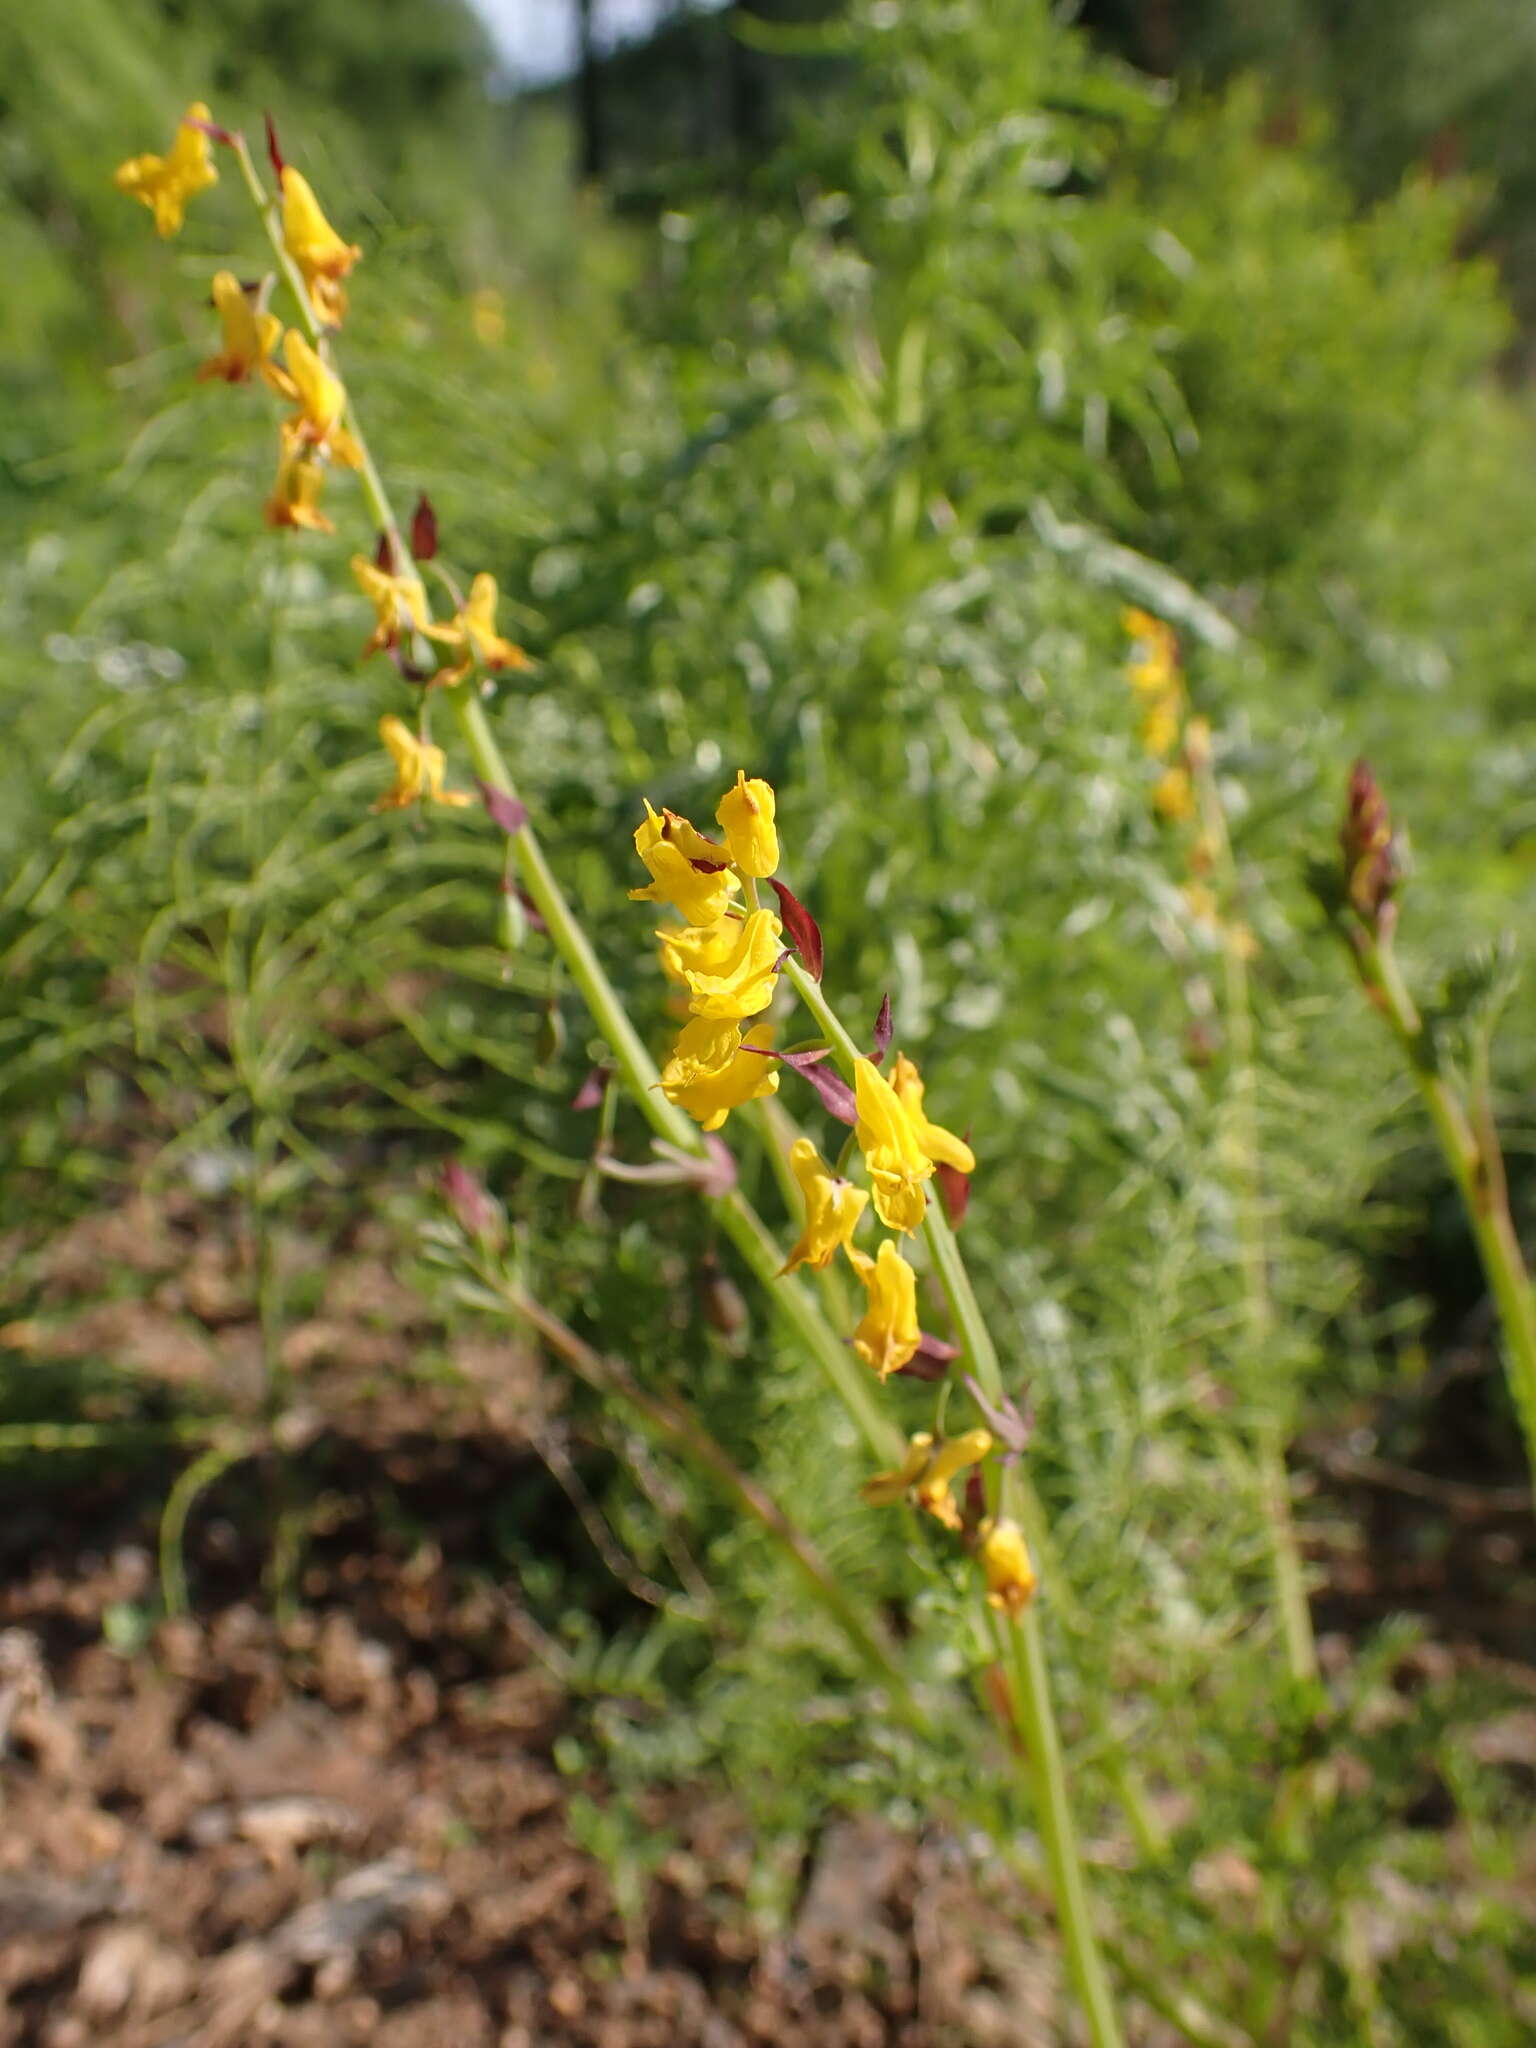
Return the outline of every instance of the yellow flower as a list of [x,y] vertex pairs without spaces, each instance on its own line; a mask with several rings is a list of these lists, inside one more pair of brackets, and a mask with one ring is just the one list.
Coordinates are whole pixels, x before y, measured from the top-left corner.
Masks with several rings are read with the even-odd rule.
[[1164,759],[1171,753],[1179,738],[1181,699],[1177,692],[1169,692],[1152,700],[1142,718],[1141,739],[1145,754],[1154,759]]
[[1184,732],[1184,752],[1186,764],[1193,771],[1198,771],[1210,765],[1212,747],[1212,735],[1209,721],[1203,717],[1197,716],[1189,719]]
[[951,1494],[952,1482],[961,1471],[980,1462],[991,1450],[994,1442],[988,1430],[977,1428],[935,1446],[933,1437],[925,1432],[913,1436],[901,1468],[868,1481],[862,1490],[864,1500],[877,1505],[892,1504],[911,1491],[916,1505],[950,1529],[961,1527],[960,1511]]
[[777,983],[777,965],[781,952],[781,921],[768,910],[756,910],[735,928],[732,949],[716,969],[684,967],[684,978],[690,991],[689,1007],[694,1015],[704,1018],[743,1018],[762,1012],[772,1000]]
[[297,403],[299,410],[284,423],[284,432],[297,444],[312,446],[346,467],[361,467],[361,453],[354,439],[341,424],[347,405],[347,394],[342,382],[299,331],[290,329],[285,337],[284,350],[286,373],[274,368],[269,377],[275,388]]
[[685,1024],[661,1073],[661,1086],[670,1099],[675,1099],[675,1091],[688,1088],[700,1081],[718,1078],[740,1051],[741,1035],[738,1024],[730,1020],[692,1018]]
[[979,1554],[986,1581],[988,1604],[1016,1618],[1028,1604],[1036,1589],[1037,1582],[1023,1533],[1018,1524],[1010,1519],[993,1518],[981,1525]]
[[[774,1094],[780,1085],[777,1064],[746,1047],[767,1047],[773,1033],[767,1024],[754,1025],[743,1037],[734,1023],[696,1018],[686,1025],[662,1074],[662,1088],[667,1097],[710,1132],[723,1126],[731,1111],[754,1099]],[[727,1055],[721,1064],[714,1065],[723,1047]],[[721,1033],[719,1039],[707,1039],[706,1033]],[[684,1078],[691,1064],[693,1078]]]
[[932,1163],[947,1165],[964,1174],[974,1173],[976,1165],[975,1155],[967,1144],[948,1130],[929,1121],[923,1107],[925,1087],[915,1063],[904,1055],[898,1054],[891,1077],[892,1086],[922,1151]]
[[646,802],[646,818],[634,834],[635,849],[653,878],[647,887],[629,891],[630,899],[664,902],[679,910],[690,926],[714,925],[721,917],[740,884],[718,857],[726,851],[704,840],[687,820],[670,811],[657,812]]
[[152,209],[158,234],[165,238],[177,233],[182,227],[187,200],[218,181],[207,134],[188,124],[212,119],[207,105],[197,101],[188,107],[167,157],[144,153],[121,164],[113,175],[116,188]]
[[416,576],[391,574],[360,553],[352,556],[350,566],[364,594],[375,607],[376,625],[364,647],[361,658],[365,659],[377,651],[396,646],[404,633],[412,629],[422,630],[429,622],[424,588]]
[[274,527],[290,527],[328,533],[335,531],[332,522],[319,510],[318,501],[324,475],[323,467],[316,456],[283,436],[276,480],[264,510],[265,523]]
[[300,271],[318,317],[326,324],[338,325],[346,313],[347,299],[339,281],[348,275],[362,254],[360,246],[345,243],[327,221],[307,180],[294,167],[285,165],[281,173],[283,243]]
[[729,960],[736,944],[740,926],[735,919],[727,917],[709,925],[685,927],[668,926],[656,930],[662,967],[670,979],[686,988],[688,972],[718,973]]
[[473,579],[469,598],[452,622],[428,628],[431,637],[440,643],[464,649],[463,662],[440,670],[432,679],[434,684],[451,687],[462,681],[472,668],[474,656],[486,670],[531,667],[530,659],[521,647],[497,634],[494,623],[499,591],[494,577],[482,572]]
[[443,749],[419,739],[399,717],[388,713],[379,720],[378,731],[395,764],[396,778],[394,786],[375,801],[374,810],[399,809],[425,799],[455,807],[469,806],[474,800],[468,793],[444,788],[446,764]]
[[1126,671],[1127,677],[1136,690],[1155,697],[1176,681],[1179,670],[1177,636],[1165,622],[1137,607],[1129,607],[1122,614],[1122,626],[1136,643]]
[[803,1136],[794,1142],[790,1155],[791,1167],[806,1202],[805,1227],[782,1271],[787,1274],[806,1264],[819,1271],[829,1264],[840,1246],[851,1247],[854,1233],[869,1200],[867,1192],[835,1174],[823,1162],[813,1142]]
[[911,1233],[921,1225],[927,1204],[923,1182],[933,1174],[934,1162],[923,1149],[907,1111],[893,1087],[867,1059],[855,1061],[856,1138],[868,1167],[875,1210],[890,1229]]
[[724,832],[731,859],[741,874],[762,879],[772,874],[779,863],[779,849],[775,825],[776,798],[771,784],[759,778],[748,779],[740,769],[735,786],[721,799],[715,817]]
[[1159,815],[1171,822],[1181,822],[1195,816],[1196,804],[1192,782],[1187,770],[1181,767],[1171,767],[1161,775],[1152,790],[1152,803]]
[[286,381],[270,360],[283,325],[277,316],[255,304],[232,271],[222,270],[212,280],[212,298],[222,324],[223,345],[218,353],[204,362],[197,371],[198,380],[221,379],[230,383],[247,381],[257,371],[281,390]]
[[888,1238],[881,1242],[877,1258],[872,1258],[850,1245],[849,1256],[868,1294],[868,1307],[853,1336],[853,1346],[860,1356],[883,1380],[907,1364],[919,1347],[921,1335],[916,1314],[916,1272]]

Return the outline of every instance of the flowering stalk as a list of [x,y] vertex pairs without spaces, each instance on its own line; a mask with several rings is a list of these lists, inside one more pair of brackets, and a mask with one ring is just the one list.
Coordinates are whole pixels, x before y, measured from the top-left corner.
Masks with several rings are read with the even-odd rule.
[[[531,825],[524,824],[513,837],[513,856],[525,887],[610,1050],[628,1092],[661,1139],[701,1159],[709,1156],[698,1128],[661,1095],[659,1073],[555,877]],[[897,1453],[901,1439],[802,1285],[773,1285],[771,1295],[782,1317],[808,1349],[853,1418],[872,1453],[883,1460]],[[517,789],[472,681],[467,680],[444,692],[480,781],[516,802]],[[311,338],[319,343],[325,334],[304,280],[285,245],[279,206],[263,185],[243,136],[235,135],[233,149],[283,277]],[[743,1196],[733,1190],[715,1199],[716,1214],[745,1262],[766,1285],[775,1281],[783,1260],[766,1226]],[[384,537],[397,575],[412,560],[403,531],[351,402],[347,424],[360,458],[357,474],[372,520]]]
[[1366,762],[1353,767],[1341,836],[1341,870],[1314,869],[1313,884],[1347,950],[1365,995],[1387,1023],[1402,1050],[1463,1203],[1502,1328],[1507,1369],[1536,1491],[1536,1295],[1514,1226],[1502,1151],[1492,1110],[1487,1067],[1491,1024],[1470,1020],[1474,1074],[1465,1094],[1446,1067],[1439,1033],[1413,1000],[1396,954],[1397,892],[1405,866],[1384,798]]
[[[1185,892],[1192,916],[1215,930],[1222,962],[1231,1127],[1245,1342],[1250,1363],[1261,1370],[1273,1343],[1274,1322],[1265,1227],[1252,991],[1248,965],[1254,947],[1250,931],[1234,916],[1239,881],[1225,807],[1214,770],[1210,728],[1204,717],[1192,716],[1176,635],[1166,622],[1133,606],[1122,620],[1134,643],[1126,675],[1142,706],[1141,739],[1146,754],[1164,766],[1152,790],[1153,807],[1170,824],[1198,827],[1191,865],[1196,874]],[[1285,1458],[1284,1433],[1279,1418],[1267,1413],[1255,1431],[1254,1453],[1275,1598],[1291,1678],[1302,1685],[1317,1678],[1316,1650]]]
[[[397,781],[375,808],[471,800],[445,784],[446,758],[426,735],[426,705],[435,694],[451,711],[524,887],[611,1050],[616,1071],[669,1156],[712,1202],[724,1229],[820,1365],[876,1456],[899,1465],[867,1486],[868,1498],[908,1498],[958,1536],[977,1568],[970,1582],[1012,1675],[1012,1708],[1051,1872],[1068,1962],[1097,2048],[1119,2048],[1120,2034],[1095,1938],[1033,1595],[1037,1582],[1020,1518],[1028,1491],[1016,1463],[1028,1429],[1011,1401],[949,1222],[925,1185],[938,1171],[950,1195],[976,1165],[968,1145],[927,1118],[917,1067],[899,1055],[889,1078],[877,1071],[886,1047],[863,1059],[820,991],[821,942],[813,920],[777,881],[782,919],[759,906],[757,881],[772,876],[778,860],[772,788],[741,773],[717,810],[727,845],[707,840],[676,814],[649,811],[635,838],[652,880],[633,894],[679,909],[686,926],[659,934],[676,980],[686,983],[691,1021],[659,1074],[545,858],[485,714],[475,670],[526,665],[526,656],[494,634],[495,584],[481,577],[450,625],[434,623],[415,562],[435,551],[435,521],[403,531],[345,389],[328,362],[328,334],[346,312],[341,282],[360,255],[330,228],[305,180],[284,164],[268,129],[281,198],[269,196],[242,138],[214,129],[199,106],[182,123],[231,146],[305,328],[284,341],[285,368],[271,359],[276,339],[260,295],[253,310],[225,285],[217,298],[227,337],[212,373],[236,382],[258,374],[298,408],[283,425],[279,483],[267,512],[273,524],[328,527],[317,501],[327,464],[353,469],[381,539],[377,558],[354,557],[353,568],[378,617],[364,654],[389,649],[405,674],[426,684],[418,733],[392,714],[380,722]],[[825,1168],[809,1139],[793,1147],[792,1164],[807,1205],[806,1230],[786,1263],[754,1210],[724,1178],[714,1131],[733,1109],[778,1087],[777,1072],[759,1023],[784,969],[826,1033],[870,1184],[867,1193]],[[951,1485],[997,1448],[992,1432],[978,1427],[950,1439],[922,1433],[904,1449],[869,1382],[792,1273],[802,1263],[821,1269],[842,1249],[869,1296],[851,1351],[881,1378],[906,1369],[941,1378],[958,1351],[918,1330],[915,1276],[896,1240],[923,1229],[972,1375],[975,1400],[1007,1448],[986,1479],[971,1469],[961,1507]],[[195,150],[179,137],[169,170],[172,211],[202,175]],[[428,676],[406,658],[428,641],[457,647],[463,661]],[[890,1232],[873,1258],[852,1241],[867,1205]],[[556,1339],[537,1306],[520,1296],[510,1304]],[[162,193],[162,172],[144,170],[134,193]],[[698,1454],[697,1433],[648,1408]],[[845,1628],[858,1620],[845,1599],[833,1606]],[[911,1694],[892,1682],[898,1710],[908,1713]],[[782,1542],[787,1532],[745,1500]],[[826,1054],[798,1055],[803,1072]],[[890,1039],[889,1005],[876,1028]],[[784,931],[801,958],[780,951]]]
[[[1031,1600],[996,1620],[1011,1681],[1011,1704],[1023,1750],[1021,1762],[1030,1784],[1071,1972],[1097,2048],[1119,2048],[1119,2025],[1096,1936],[1051,1690],[1048,1665],[1037,1607]],[[967,1364],[989,1402],[1006,1398],[996,1347],[978,1302],[954,1231],[939,1201],[929,1200],[923,1218],[924,1232]],[[793,958],[785,962],[786,975],[821,1027],[846,1078],[852,1078],[858,1050],[817,981]],[[1028,1489],[1017,1462],[1003,1469],[999,1483],[999,1516],[1023,1522],[1029,1514]]]

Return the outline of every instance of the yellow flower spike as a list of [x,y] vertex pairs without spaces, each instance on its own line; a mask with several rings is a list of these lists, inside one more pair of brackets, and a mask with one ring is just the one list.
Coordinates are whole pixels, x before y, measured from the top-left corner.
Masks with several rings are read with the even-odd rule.
[[889,1238],[881,1241],[877,1257],[871,1258],[850,1245],[848,1254],[868,1294],[868,1307],[853,1336],[854,1350],[883,1380],[906,1365],[919,1349],[921,1335],[916,1312],[916,1273]]
[[123,162],[113,175],[116,188],[152,209],[158,234],[163,238],[177,234],[183,224],[187,200],[219,181],[207,134],[189,123],[212,121],[207,105],[195,101],[186,110],[168,155],[143,154]]
[[732,862],[742,875],[763,879],[773,874],[779,862],[779,847],[775,826],[776,796],[771,784],[759,778],[750,779],[739,769],[735,786],[722,798],[715,816],[725,835]]
[[[633,836],[636,851],[653,878],[648,886],[628,892],[631,900],[662,901],[679,910],[690,926],[713,926],[722,916],[740,884],[717,857],[726,850],[704,841],[688,821],[669,811],[657,812],[646,801],[646,817]],[[689,848],[704,848],[703,853],[690,853]],[[693,865],[696,859],[706,863],[703,868]]]
[[684,967],[684,977],[690,992],[689,1009],[700,1018],[745,1018],[768,1008],[777,986],[777,965],[782,951],[780,919],[766,909],[752,912],[736,930],[732,950],[716,970]]
[[234,273],[224,269],[215,275],[210,292],[221,321],[223,344],[220,351],[200,365],[196,375],[200,381],[217,378],[230,383],[243,382],[258,372],[281,390],[287,381],[270,360],[283,326],[278,317],[255,304]]
[[910,1233],[920,1227],[927,1204],[923,1183],[934,1171],[934,1161],[925,1153],[905,1107],[893,1087],[867,1059],[855,1060],[856,1138],[867,1164],[875,1210],[890,1229]]
[[526,669],[533,666],[525,650],[495,632],[495,614],[498,601],[498,587],[494,578],[484,571],[473,578],[469,598],[453,621],[428,629],[431,637],[440,643],[466,650],[462,663],[442,669],[432,680],[435,685],[451,686],[464,679],[472,667],[471,652],[483,668],[494,671],[506,668]]
[[891,1084],[911,1126],[919,1147],[933,1164],[949,1166],[964,1174],[975,1173],[976,1157],[969,1145],[946,1129],[931,1122],[923,1109],[925,1087],[915,1062],[898,1053],[892,1073]]
[[328,222],[306,178],[289,164],[281,171],[282,203],[282,228],[285,247],[299,269],[320,321],[338,326],[346,313],[347,299],[340,282],[361,258],[361,247],[345,243]]
[[422,630],[429,623],[425,592],[419,580],[412,575],[395,575],[381,568],[366,556],[359,553],[352,556],[350,565],[360,588],[375,608],[376,625],[362,651],[363,660],[378,651],[396,646],[404,633],[412,629]]
[[878,1506],[893,1505],[901,1500],[922,1476],[929,1463],[934,1440],[929,1432],[919,1432],[911,1437],[906,1455],[901,1466],[893,1471],[876,1475],[861,1487],[861,1496],[869,1504]]
[[1190,776],[1183,767],[1171,767],[1161,775],[1152,790],[1152,803],[1159,815],[1169,822],[1187,821],[1196,814],[1196,801]]
[[319,510],[318,501],[324,478],[324,468],[312,453],[294,444],[285,436],[282,443],[276,480],[264,510],[265,523],[276,528],[288,527],[326,533],[334,532],[334,524]]
[[851,1247],[854,1233],[869,1201],[869,1193],[833,1173],[822,1160],[813,1142],[803,1137],[793,1142],[789,1162],[806,1204],[805,1228],[781,1271],[787,1275],[805,1264],[818,1271],[830,1264],[840,1246]]
[[341,424],[348,403],[344,384],[298,330],[289,329],[284,342],[286,373],[274,371],[268,381],[298,404],[299,410],[284,425],[284,431],[296,441],[324,452],[340,464],[354,468],[361,467],[361,453],[354,439]]
[[[731,1111],[754,1099],[771,1095],[778,1091],[780,1077],[777,1064],[748,1047],[768,1047],[773,1031],[767,1024],[757,1024],[738,1040],[738,1048],[723,1069],[680,1086],[670,1085],[664,1069],[662,1082],[663,1092],[707,1131],[715,1131],[725,1123]],[[690,1031],[712,1020],[695,1019],[686,1027],[678,1042],[680,1047]],[[737,1026],[725,1023],[722,1027],[737,1042]]]
[[446,761],[442,748],[419,739],[397,715],[387,713],[379,720],[378,731],[396,767],[396,784],[375,801],[374,810],[402,809],[424,799],[454,807],[464,807],[474,802],[470,793],[444,788]]
[[993,1438],[985,1428],[975,1428],[944,1442],[934,1451],[914,1487],[915,1504],[950,1529],[960,1529],[961,1515],[951,1493],[952,1482],[960,1472],[984,1460],[993,1447]]
[[980,1532],[979,1555],[985,1577],[987,1602],[993,1607],[1014,1617],[1022,1613],[1034,1595],[1037,1583],[1022,1529],[1010,1518],[993,1518],[983,1523]]

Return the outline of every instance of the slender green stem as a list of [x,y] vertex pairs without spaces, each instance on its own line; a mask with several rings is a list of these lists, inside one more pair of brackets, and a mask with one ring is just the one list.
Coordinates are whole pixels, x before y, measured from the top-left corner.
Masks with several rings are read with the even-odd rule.
[[1037,1818],[1051,1876],[1069,1965],[1096,2048],[1118,2048],[1122,2034],[1094,1931],[1091,1906],[1068,1791],[1066,1770],[1051,1697],[1048,1667],[1038,1608],[1032,1604],[1007,1624],[1015,1710],[1035,1788]]
[[249,1454],[250,1444],[243,1438],[217,1441],[206,1448],[181,1472],[168,1494],[162,1511],[159,1534],[159,1561],[162,1599],[167,1615],[176,1616],[187,1612],[188,1598],[184,1557],[184,1540],[187,1520],[195,1500],[229,1468]]
[[[1051,1692],[1049,1672],[1037,1609],[1031,1606],[1005,1624],[1015,1712],[1069,1964],[1096,2048],[1118,2048],[1121,2033],[1096,1937]],[[957,1239],[939,1201],[927,1202],[924,1232],[969,1366],[987,1399],[1000,1401],[1005,1391],[996,1347],[974,1291]],[[818,1021],[841,1066],[850,1079],[857,1049],[818,982],[793,958],[784,967],[797,993]],[[1041,1522],[1032,1493],[1018,1467],[1004,1472],[1000,1505],[1033,1535],[1029,1522]]]
[[[1262,1179],[1262,1152],[1257,1109],[1257,1060],[1251,982],[1240,932],[1233,926],[1239,880],[1224,805],[1209,762],[1194,771],[1200,821],[1214,847],[1224,901],[1221,936],[1232,1143],[1245,1333],[1251,1372],[1263,1375],[1272,1346],[1274,1317],[1270,1287]],[[1255,1428],[1254,1447],[1260,1503],[1269,1542],[1272,1583],[1291,1677],[1300,1684],[1317,1676],[1315,1641],[1285,1457],[1285,1430],[1278,1419],[1266,1415]]]
[[1380,1005],[1402,1046],[1462,1200],[1502,1325],[1510,1381],[1536,1487],[1536,1297],[1510,1214],[1502,1156],[1490,1113],[1474,1119],[1439,1067],[1435,1046],[1404,980],[1390,940],[1368,943],[1362,965],[1367,987],[1379,993]]

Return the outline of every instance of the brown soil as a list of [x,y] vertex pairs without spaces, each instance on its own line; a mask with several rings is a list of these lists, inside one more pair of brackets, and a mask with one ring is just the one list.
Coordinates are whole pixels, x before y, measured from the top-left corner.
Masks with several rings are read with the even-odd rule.
[[260,1375],[249,1256],[235,1226],[176,1196],[91,1217],[24,1262],[28,1312],[0,1331],[13,1355],[61,1374],[113,1368],[74,1408],[94,1424],[201,1404],[232,1415],[252,1448],[198,1498],[185,1542],[192,1614],[158,1621],[157,1516],[188,1450],[169,1446],[153,1468],[55,1451],[9,1462],[0,1559],[0,2048],[347,2048],[727,2048],[772,2042],[786,2048],[1041,2048],[1060,2039],[1057,1955],[1044,1903],[970,1865],[952,1838],[907,1839],[873,1821],[832,1817],[799,1871],[792,1924],[773,1935],[755,1925],[746,1902],[756,1847],[738,1815],[714,1793],[657,1799],[653,1820],[674,1841],[625,1921],[606,1870],[572,1840],[567,1802],[605,1792],[561,1777],[553,1753],[569,1711],[547,1646],[488,1557],[489,1513],[507,1489],[547,1482],[533,1443],[558,1426],[559,1388],[517,1342],[451,1339],[392,1272],[387,1239],[375,1225],[352,1225],[325,1252],[296,1237],[282,1254],[293,1288],[310,1302],[282,1344],[294,1391],[285,1431],[310,1519],[295,1615],[280,1625],[262,1586],[276,1465],[252,1416]]

